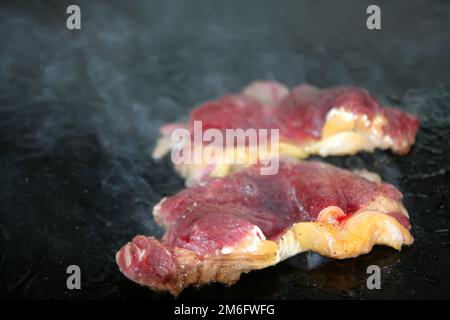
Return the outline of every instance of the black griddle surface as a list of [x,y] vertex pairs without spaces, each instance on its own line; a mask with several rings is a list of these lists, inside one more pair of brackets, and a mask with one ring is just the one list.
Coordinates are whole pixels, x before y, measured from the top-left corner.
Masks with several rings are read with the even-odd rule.
[[[173,172],[168,159],[156,163],[149,157],[161,123],[182,119],[197,103],[240,89],[254,79],[274,79],[292,86],[303,81],[322,86],[345,84],[366,87],[382,101],[419,115],[422,126],[413,150],[404,157],[381,151],[325,160],[346,168],[365,168],[379,173],[383,179],[397,186],[404,194],[404,202],[410,213],[415,244],[399,252],[378,246],[370,254],[344,261],[329,261],[313,254],[301,254],[273,267],[243,275],[239,282],[231,287],[214,284],[198,289],[186,289],[178,299],[250,298],[269,299],[382,298],[450,298],[449,201],[450,75],[450,5],[444,1],[382,1],[382,30],[370,31],[365,28],[367,1],[310,1],[235,1],[217,2],[189,1],[83,2],[45,1],[2,3],[0,7],[0,26],[2,42],[0,49],[0,298],[72,299],[89,298],[171,298],[138,286],[120,274],[114,260],[115,251],[137,234],[161,236],[162,232],[151,219],[151,207],[163,197],[175,193],[183,187],[182,180]],[[80,4],[82,12],[82,31],[68,31],[65,27],[65,8],[72,3]],[[72,264],[80,265],[82,273],[82,289],[69,291],[66,287],[66,267]],[[367,266],[378,264],[382,271],[382,290],[366,289]]]

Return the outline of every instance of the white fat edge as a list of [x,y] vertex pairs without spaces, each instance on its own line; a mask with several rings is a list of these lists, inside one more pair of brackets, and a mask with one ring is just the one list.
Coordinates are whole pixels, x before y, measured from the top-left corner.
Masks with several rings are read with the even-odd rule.
[[[387,233],[399,243],[403,243],[404,239],[403,235],[397,224],[391,223],[393,222],[388,222],[387,227],[388,225],[389,233]],[[397,220],[396,222],[398,223]]]
[[388,214],[392,212],[398,212],[402,214],[409,219],[409,215],[408,212],[404,206],[400,201],[395,201],[389,198],[382,195],[379,195],[364,206],[364,207],[357,211],[357,213],[361,213],[365,211],[376,211],[381,213]]
[[392,218],[396,221],[394,222],[386,220],[384,224],[384,228],[383,233],[382,235],[377,234],[377,242],[385,242],[390,243],[403,244],[404,240],[403,234],[401,230],[398,225],[399,224],[395,218]]
[[366,130],[360,130],[344,131],[321,140],[317,142],[318,146],[316,148],[322,156],[333,155],[333,151],[327,153],[326,149],[333,149],[332,143],[338,141],[334,140],[326,141],[342,133],[348,133],[352,132],[359,135],[360,137],[365,139],[366,141],[361,149],[370,152],[376,148],[383,149],[387,149],[394,144],[392,137],[389,135],[385,135],[378,131],[379,122],[383,120],[382,116],[376,115],[374,120],[370,120],[367,115],[360,115],[347,111],[342,107],[338,108],[334,107],[326,114],[326,122],[327,122],[337,115],[343,118],[347,121],[354,121],[361,120]]
[[277,255],[277,262],[282,261],[299,253],[305,251],[305,249],[301,248],[301,243],[297,240],[294,232],[292,228],[288,229],[283,235],[279,237],[277,242],[279,249]]
[[289,89],[284,85],[278,82],[272,81],[257,81],[253,82],[243,89],[242,94],[253,98],[257,100],[261,103],[266,106],[272,106],[286,97],[289,93]]
[[140,263],[145,255],[145,250],[141,250],[140,248],[136,247],[137,253],[137,258]]
[[378,184],[382,183],[382,179],[381,179],[380,175],[374,172],[369,171],[365,169],[355,169],[357,170],[352,170],[354,173],[372,182],[374,182]]
[[402,245],[405,239],[404,239],[402,231],[403,227],[395,218],[377,210],[367,208],[363,211],[350,218],[351,219],[357,219],[361,220],[366,221],[371,218],[372,215],[385,215],[380,226],[380,223],[377,227],[375,235],[376,239],[376,243],[383,243],[383,242],[391,244],[394,243]]
[[337,115],[343,118],[348,121],[355,121],[359,119],[362,119],[365,127],[370,127],[371,123],[371,122],[365,114],[362,115],[353,113],[353,112],[348,111],[343,107],[334,107],[328,112],[325,119],[326,121],[327,122]]
[[[353,154],[362,151],[372,152],[376,148],[385,150],[392,146],[393,142],[390,136],[381,137],[370,132],[356,131],[343,131],[326,138],[322,139],[308,147],[307,151],[314,153],[317,153],[322,156],[337,155],[342,155]],[[356,138],[361,140],[359,142],[355,143]]]
[[[317,153],[322,156],[337,155],[341,155],[352,154],[357,152],[361,150],[372,151],[375,146],[367,140],[367,138],[359,133],[352,131],[343,131],[321,140],[314,144],[313,144],[311,148],[314,153]],[[355,140],[359,139],[360,141]]]
[[170,139],[170,136],[163,136],[158,139],[155,147],[152,153],[152,158],[156,160],[157,160],[161,159],[175,147],[175,143]]
[[401,205],[400,203],[399,208],[400,206],[400,210],[399,212],[403,214],[403,215],[409,219],[409,217],[410,219],[409,214],[407,210],[402,203]]
[[385,148],[383,149],[388,149],[389,147],[394,145],[394,141],[393,139],[390,135],[386,135],[381,138],[383,140],[379,143]]
[[125,267],[128,268],[131,264],[132,260],[130,250],[130,245],[126,245],[128,246],[125,246],[124,251]]
[[159,219],[161,212],[161,207],[163,203],[167,200],[167,197],[163,197],[153,208],[152,213],[154,218]]
[[388,135],[379,136],[379,135],[371,133],[365,135],[366,137],[370,142],[373,147],[376,148],[384,150],[389,149],[394,143],[391,137]]
[[403,240],[403,235],[401,231],[396,224],[389,222],[388,221],[387,226],[389,230],[388,234],[397,241],[397,242],[402,243],[404,239]]
[[244,238],[241,242],[245,244],[245,247],[235,246],[225,246],[220,250],[220,254],[230,254],[238,249],[240,252],[251,253],[258,251],[260,243],[266,239],[266,238],[262,231],[258,226],[254,225],[248,234]]

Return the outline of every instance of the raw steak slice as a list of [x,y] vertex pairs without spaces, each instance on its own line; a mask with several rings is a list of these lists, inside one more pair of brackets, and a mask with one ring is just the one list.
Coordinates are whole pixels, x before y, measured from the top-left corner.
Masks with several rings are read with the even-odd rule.
[[394,186],[381,182],[376,174],[365,172],[352,172],[319,162],[303,162],[295,160],[283,160],[277,175],[267,176],[260,175],[258,165],[250,166],[237,173],[221,178],[214,178],[186,189],[175,195],[164,199],[153,208],[154,219],[167,230],[161,240],[140,235],[121,248],[116,257],[120,270],[131,280],[154,289],[168,291],[176,295],[189,285],[199,286],[212,281],[231,284],[237,281],[242,273],[270,266],[298,253],[310,250],[331,258],[341,259],[355,257],[369,252],[375,244],[386,245],[400,250],[402,245],[413,244],[408,214],[401,201],[402,195]]
[[[188,124],[172,124],[164,126],[161,130],[162,136],[152,156],[160,158],[175,147],[170,138],[171,131],[179,127],[184,127],[192,132],[194,121],[200,121],[203,132],[208,129],[216,129],[223,132],[227,129],[279,129],[280,137],[279,147],[272,151],[281,155],[305,158],[312,154],[321,156],[354,154],[360,151],[372,151],[376,148],[389,149],[398,154],[406,154],[414,143],[419,124],[419,119],[400,110],[380,106],[376,99],[363,89],[354,87],[334,87],[321,90],[313,86],[302,84],[290,91],[284,86],[276,82],[261,81],[253,83],[238,94],[224,96],[216,100],[206,102],[192,110]],[[220,157],[213,163],[201,163],[176,165],[176,169],[186,178],[188,185],[208,176],[223,176],[236,170],[231,163]],[[235,146],[232,155],[239,154],[241,158],[250,159],[248,146]],[[195,148],[193,143],[193,152],[199,152]]]

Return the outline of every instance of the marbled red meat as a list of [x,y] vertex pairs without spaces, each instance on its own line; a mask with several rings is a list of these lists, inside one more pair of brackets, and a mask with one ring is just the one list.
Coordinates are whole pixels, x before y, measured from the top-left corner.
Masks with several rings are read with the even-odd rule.
[[[351,172],[319,162],[311,161],[294,163],[282,162],[278,174],[271,176],[261,175],[257,165],[227,177],[219,179],[213,179],[202,184],[190,187],[173,196],[168,198],[161,204],[157,221],[168,230],[164,238],[167,244],[185,247],[190,242],[185,234],[192,234],[191,230],[200,233],[205,232],[202,227],[209,228],[215,225],[212,221],[220,225],[231,234],[234,227],[234,233],[245,232],[253,225],[257,225],[268,239],[275,238],[294,222],[309,221],[315,221],[319,213],[325,208],[331,206],[336,206],[340,208],[346,213],[353,213],[380,193],[387,197],[397,201],[401,199],[401,193],[391,185],[384,183],[378,183],[370,181]],[[208,219],[208,223],[204,223],[203,219]],[[193,239],[202,239],[195,235]],[[221,241],[224,245],[229,243]],[[211,218],[210,214],[217,219]]]
[[369,119],[373,118],[375,114],[381,112],[381,107],[375,99],[364,89],[353,87],[336,87],[323,90],[307,85],[300,85],[292,90],[290,94],[275,108],[272,113],[274,120],[280,128],[282,137],[288,140],[297,141],[305,138],[316,139],[320,139],[322,131],[327,115],[331,109],[343,107],[348,111],[354,114],[366,115]]
[[[154,215],[157,222],[167,230],[160,242],[152,237],[138,236],[117,253],[117,261],[122,271],[128,277],[139,283],[158,289],[169,290],[176,293],[190,283],[199,283],[222,279],[215,274],[202,281],[196,268],[211,269],[222,265],[214,259],[226,259],[225,251],[238,247],[246,237],[253,234],[256,240],[272,241],[278,244],[294,224],[320,221],[318,229],[326,225],[345,229],[345,223],[355,216],[374,211],[398,222],[395,227],[386,227],[384,231],[394,233],[394,237],[401,243],[411,243],[413,238],[406,240],[394,232],[395,228],[402,229],[404,234],[409,235],[409,222],[406,211],[401,205],[402,194],[391,185],[377,181],[368,180],[362,175],[319,162],[305,162],[286,160],[281,162],[278,174],[269,176],[260,175],[258,164],[223,178],[215,178],[186,189],[175,195],[164,199],[154,208]],[[330,209],[344,213],[334,222],[320,215]],[[381,234],[381,224],[377,221],[367,238]],[[355,248],[355,252],[344,253],[339,257],[354,256],[362,253]],[[389,244],[384,235],[380,243]],[[197,280],[185,280],[186,274]],[[338,236],[336,242],[340,241]]]
[[[190,129],[195,121],[202,121],[203,131],[212,128],[221,130],[237,128],[246,129],[253,128],[280,129],[280,140],[300,143],[310,140],[320,140],[329,110],[341,108],[350,113],[363,116],[371,120],[377,115],[385,115],[387,122],[383,127],[384,135],[390,137],[393,141],[389,146],[394,152],[403,153],[407,152],[414,141],[419,125],[418,118],[396,109],[382,107],[378,102],[367,90],[356,87],[333,87],[321,90],[309,85],[300,85],[290,91],[281,89],[281,85],[275,82],[257,82],[252,85],[258,89],[258,95],[248,93],[248,88],[241,94],[229,95],[204,103],[192,111],[190,119]],[[273,95],[272,100],[268,104],[266,96],[260,97],[265,90],[270,92],[274,91],[283,93]]]
[[[419,126],[418,118],[403,111],[383,106],[365,89],[354,87],[333,87],[326,89],[319,89],[313,86],[302,84],[290,90],[280,83],[267,81],[259,81],[251,84],[240,93],[227,95],[200,105],[192,111],[188,123],[166,124],[161,129],[161,136],[153,153],[154,159],[159,159],[171,151],[178,155],[192,154],[194,159],[202,159],[198,161],[176,161],[175,168],[186,180],[186,185],[191,185],[209,177],[220,177],[241,169],[243,163],[237,163],[236,158],[243,159],[244,164],[254,164],[253,159],[263,161],[271,157],[286,156],[303,159],[311,155],[329,156],[336,155],[351,155],[361,151],[372,152],[375,148],[389,149],[398,154],[406,154],[414,143]],[[185,142],[189,137],[181,141],[171,135],[176,128],[190,129],[190,141]],[[209,146],[213,143],[215,157],[212,161],[206,160],[208,153],[202,144]],[[226,139],[228,128],[240,133],[239,137]],[[258,129],[266,129],[262,135],[266,140],[259,138],[251,140],[249,136],[255,137]],[[214,129],[214,138],[202,138],[207,129]],[[262,153],[257,152],[257,147],[261,147]],[[264,147],[271,145],[270,152]],[[225,138],[215,138],[215,134]],[[185,149],[192,151],[185,153]],[[270,142],[275,138],[275,143]]]

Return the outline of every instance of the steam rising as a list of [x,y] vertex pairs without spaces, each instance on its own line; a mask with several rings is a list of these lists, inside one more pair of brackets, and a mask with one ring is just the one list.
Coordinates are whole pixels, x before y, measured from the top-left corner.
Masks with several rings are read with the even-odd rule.
[[[0,28],[2,35],[0,51],[0,163],[3,168],[0,209],[7,214],[0,216],[0,242],[18,243],[33,229],[37,230],[33,243],[11,246],[5,251],[0,250],[0,269],[11,272],[20,271],[21,275],[0,279],[0,286],[18,295],[31,290],[29,296],[60,296],[60,283],[64,283],[64,267],[67,263],[91,261],[87,277],[93,287],[84,289],[97,295],[105,294],[94,283],[118,280],[113,255],[123,241],[138,233],[159,235],[160,231],[150,218],[151,207],[163,197],[179,190],[183,184],[166,162],[154,162],[149,158],[161,124],[184,119],[189,110],[201,102],[231,92],[236,92],[255,79],[274,79],[291,87],[304,81],[321,86],[351,84],[366,87],[384,102],[402,102],[405,95],[409,98],[400,107],[423,111],[423,103],[413,97],[422,94],[413,88],[443,87],[449,68],[449,19],[434,19],[450,12],[445,5],[436,8],[423,1],[397,1],[382,7],[382,30],[374,32],[365,29],[365,9],[370,2],[358,1],[351,2],[285,1],[255,1],[193,2],[187,1],[152,1],[115,2],[79,1],[83,18],[81,31],[68,31],[65,26],[65,4],[61,1],[6,4],[0,10]],[[386,173],[400,183],[397,168],[382,165]],[[54,287],[40,283],[50,272]],[[367,164],[377,156],[364,155]],[[30,269],[22,270],[19,265],[30,265]],[[52,258],[37,261],[35,256]],[[361,166],[360,161],[349,162]]]

